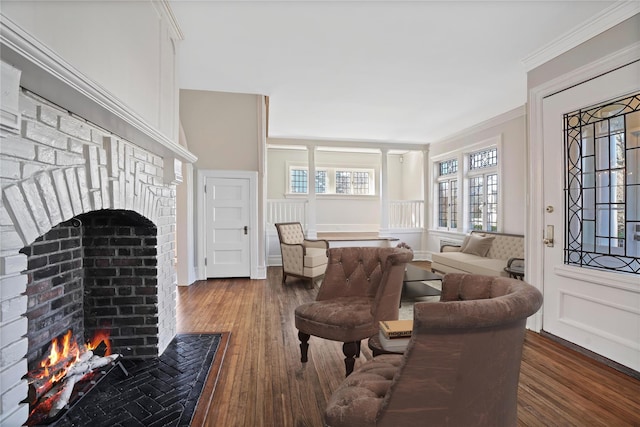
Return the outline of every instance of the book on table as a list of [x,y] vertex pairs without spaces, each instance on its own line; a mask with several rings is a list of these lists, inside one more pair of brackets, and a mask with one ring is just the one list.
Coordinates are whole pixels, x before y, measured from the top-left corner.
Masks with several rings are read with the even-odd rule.
[[410,337],[398,338],[389,339],[385,337],[381,330],[379,333],[379,338],[380,344],[383,349],[387,351],[394,352],[404,352],[411,338]]
[[391,320],[389,321],[380,321],[380,326],[381,338],[383,336],[387,339],[392,339],[407,338],[411,336],[413,327],[413,320]]

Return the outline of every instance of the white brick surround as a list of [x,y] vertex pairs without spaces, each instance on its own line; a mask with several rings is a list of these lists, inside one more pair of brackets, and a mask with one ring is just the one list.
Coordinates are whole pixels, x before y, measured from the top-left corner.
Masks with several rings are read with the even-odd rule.
[[28,405],[18,403],[27,396],[27,383],[21,378],[26,374],[27,324],[24,315],[27,305],[26,289],[27,277],[21,273],[26,267],[26,256],[17,252],[57,224],[82,213],[103,209],[120,209],[134,211],[152,221],[157,228],[158,307],[159,351],[164,351],[176,332],[175,290],[177,280],[174,266],[175,248],[175,178],[182,168],[172,159],[165,159],[90,123],[18,87],[6,87],[3,81],[2,92],[14,90],[8,96],[18,98],[19,116],[12,127],[3,119],[0,134],[0,184],[2,191],[0,202],[0,365],[0,425],[20,425],[28,418]]

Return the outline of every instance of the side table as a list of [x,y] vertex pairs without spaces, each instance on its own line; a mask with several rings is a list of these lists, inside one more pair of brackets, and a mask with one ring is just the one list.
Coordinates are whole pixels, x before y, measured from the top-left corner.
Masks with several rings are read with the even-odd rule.
[[375,334],[368,339],[368,346],[371,350],[374,357],[383,354],[402,354],[405,352],[398,352],[385,350],[382,346],[379,339],[379,335]]

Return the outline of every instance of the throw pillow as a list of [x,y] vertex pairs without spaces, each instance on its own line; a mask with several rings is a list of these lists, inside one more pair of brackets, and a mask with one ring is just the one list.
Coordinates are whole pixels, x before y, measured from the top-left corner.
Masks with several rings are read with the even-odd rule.
[[479,237],[474,235],[470,235],[467,243],[461,251],[464,253],[477,255],[483,257],[485,257],[490,249],[495,236],[491,236]]

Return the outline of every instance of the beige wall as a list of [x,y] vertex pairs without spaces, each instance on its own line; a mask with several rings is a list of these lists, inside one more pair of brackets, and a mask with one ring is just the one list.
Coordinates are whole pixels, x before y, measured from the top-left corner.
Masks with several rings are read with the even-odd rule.
[[504,122],[489,127],[485,127],[478,131],[431,145],[430,150],[430,156],[434,157],[452,151],[459,150],[491,138],[502,137],[502,150],[498,155],[502,173],[501,180],[499,184],[502,188],[502,214],[500,218],[501,232],[516,234],[525,234],[526,172],[527,168],[526,149],[526,127],[525,110],[521,107],[521,114]]
[[199,158],[195,164],[197,169],[259,171],[259,146],[261,139],[259,135],[260,105],[261,96],[257,95],[188,90],[180,90],[180,119],[188,142],[189,150]]

